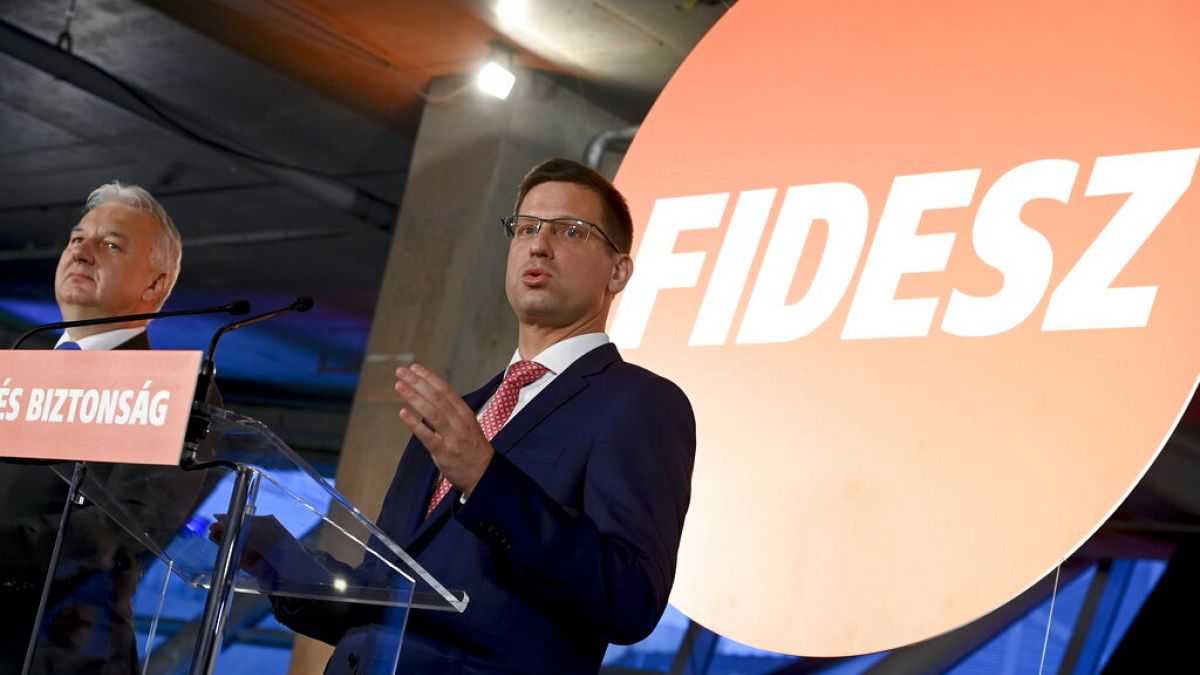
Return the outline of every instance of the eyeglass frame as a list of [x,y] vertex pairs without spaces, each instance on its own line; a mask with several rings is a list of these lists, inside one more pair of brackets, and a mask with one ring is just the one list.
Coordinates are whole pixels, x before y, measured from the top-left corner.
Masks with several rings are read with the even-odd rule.
[[[603,230],[597,225],[588,221],[572,217],[565,217],[546,219],[535,216],[522,214],[501,217],[500,221],[508,239],[516,239],[515,223],[518,218],[527,218],[539,221],[534,236],[540,233],[541,227],[547,223],[559,223],[580,224],[588,226],[587,232],[594,230],[603,238],[616,253],[621,253],[620,249]],[[581,245],[587,242],[585,238]]]

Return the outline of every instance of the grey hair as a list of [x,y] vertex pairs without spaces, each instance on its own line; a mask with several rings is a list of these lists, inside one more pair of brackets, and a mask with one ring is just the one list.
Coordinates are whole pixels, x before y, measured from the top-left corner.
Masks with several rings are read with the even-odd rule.
[[84,209],[86,213],[105,203],[115,202],[127,205],[149,214],[159,225],[157,238],[150,260],[153,269],[167,274],[166,292],[159,304],[160,308],[172,291],[180,273],[182,256],[182,245],[181,236],[173,221],[164,208],[149,192],[140,186],[131,184],[125,185],[115,180],[110,183],[102,185],[91,192],[87,199]]

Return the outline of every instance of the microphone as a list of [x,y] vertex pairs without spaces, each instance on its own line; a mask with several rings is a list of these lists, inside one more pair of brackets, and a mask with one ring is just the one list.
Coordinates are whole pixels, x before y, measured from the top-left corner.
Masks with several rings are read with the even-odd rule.
[[313,300],[306,296],[296,297],[292,304],[278,309],[224,325],[213,335],[205,358],[201,365],[194,400],[202,403],[206,400],[208,389],[215,375],[215,353],[219,340],[228,332],[293,311],[301,313],[309,311],[314,305]]
[[[194,403],[205,403],[208,398],[208,392],[215,376],[215,352],[220,339],[225,333],[292,311],[305,312],[313,308],[313,300],[309,297],[303,296],[295,299],[293,303],[285,307],[224,325],[216,331],[211,340],[206,356],[201,365],[194,396]],[[184,470],[200,470],[219,465],[234,469],[235,465],[227,460],[213,457],[202,457],[201,442],[208,437],[210,422],[208,415],[194,410],[191,416],[185,433],[184,452],[180,465]]]
[[35,334],[49,330],[137,321],[179,316],[196,315],[215,313],[227,313],[238,316],[250,313],[250,303],[242,298],[223,305],[208,308],[175,310],[70,321],[63,321],[35,326],[19,336],[10,348],[15,350],[28,338]]

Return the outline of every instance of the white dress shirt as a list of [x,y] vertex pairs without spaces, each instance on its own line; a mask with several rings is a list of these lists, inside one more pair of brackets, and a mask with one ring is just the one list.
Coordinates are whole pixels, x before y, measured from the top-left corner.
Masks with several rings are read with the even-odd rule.
[[[509,418],[515,417],[536,395],[542,391],[560,374],[582,356],[596,348],[609,343],[611,338],[605,333],[599,332],[575,336],[561,341],[549,347],[531,359],[549,369],[542,376],[519,391],[517,403]],[[515,351],[509,366],[522,360],[519,351]],[[491,403],[491,397],[480,409],[480,414]]]
[[57,342],[56,347],[64,342],[71,341],[79,345],[81,350],[110,350],[145,331],[144,325],[138,327],[117,329],[72,340],[68,335],[68,331],[64,331]]

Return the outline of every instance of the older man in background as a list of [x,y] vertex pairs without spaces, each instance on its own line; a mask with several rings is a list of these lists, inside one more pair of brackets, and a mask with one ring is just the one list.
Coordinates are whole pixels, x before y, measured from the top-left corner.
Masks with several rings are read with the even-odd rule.
[[[135,673],[138,665],[131,601],[142,567],[143,548],[89,501],[75,509],[43,623],[35,630],[35,617],[67,489],[66,483],[47,466],[0,463],[0,608],[0,675],[20,672],[31,635],[37,640],[33,673]],[[98,187],[88,197],[82,218],[71,231],[57,267],[54,292],[64,321],[157,312],[168,298],[180,272],[182,246],[179,232],[163,207],[144,188],[115,182]],[[144,525],[153,539],[165,545],[202,496],[203,476],[168,467],[105,464],[90,466],[89,475]],[[54,348],[95,350],[151,348],[144,320],[67,329]]]

